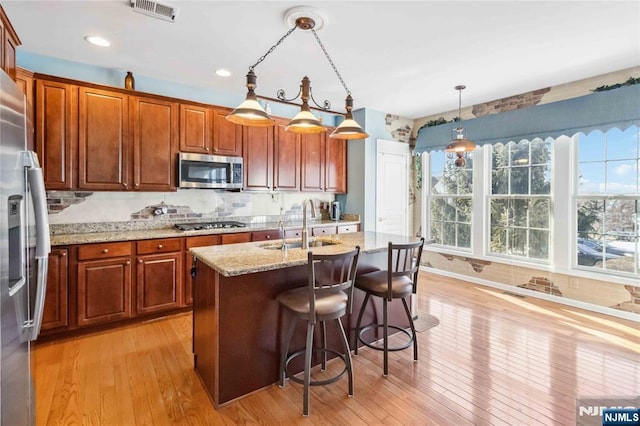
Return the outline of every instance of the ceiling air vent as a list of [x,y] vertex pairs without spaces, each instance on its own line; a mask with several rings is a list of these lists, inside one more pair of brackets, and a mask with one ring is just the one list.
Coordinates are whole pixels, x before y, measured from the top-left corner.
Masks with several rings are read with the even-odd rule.
[[165,21],[174,22],[178,10],[175,7],[168,4],[150,0],[131,0],[131,6],[134,11],[148,15]]

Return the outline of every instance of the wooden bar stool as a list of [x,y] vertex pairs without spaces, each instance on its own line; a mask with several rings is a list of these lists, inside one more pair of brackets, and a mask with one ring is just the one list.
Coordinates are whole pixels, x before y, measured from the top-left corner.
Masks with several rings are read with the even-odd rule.
[[[418,274],[421,256],[424,244],[424,237],[419,242],[407,244],[394,244],[389,241],[388,250],[388,265],[387,270],[380,270],[361,275],[356,278],[355,287],[365,292],[365,296],[358,317],[356,326],[354,354],[357,355],[359,342],[373,349],[384,351],[384,376],[388,375],[388,352],[406,349],[413,344],[414,352],[414,361],[418,360],[418,353],[417,338],[412,316],[406,299],[412,294],[416,294]],[[361,328],[362,317],[371,296],[381,297],[383,301],[383,324],[370,324]],[[410,325],[410,332],[398,326],[388,324],[388,303],[395,299],[401,299]],[[365,342],[362,337],[362,333],[373,328],[383,328],[383,345]],[[389,328],[408,335],[409,341],[404,345],[389,347]]]
[[[328,255],[321,255],[308,252],[308,285],[280,293],[277,297],[278,301],[292,317],[282,346],[279,385],[284,386],[286,377],[297,383],[304,384],[303,415],[307,416],[309,412],[309,387],[333,383],[348,373],[348,395],[353,396],[353,374],[349,344],[340,318],[352,310],[352,293],[360,249],[358,245],[355,250],[344,254]],[[344,361],[346,367],[338,374],[325,380],[311,380],[312,352],[321,352],[321,369],[326,370],[327,353],[333,353]],[[343,347],[341,351],[327,348],[325,322],[330,320],[337,320]],[[302,349],[289,353],[289,346],[298,320],[307,321],[306,346]],[[303,378],[296,377],[288,371],[288,364],[294,358],[304,353],[304,365]],[[314,347],[314,328],[319,322],[322,330],[322,347]]]

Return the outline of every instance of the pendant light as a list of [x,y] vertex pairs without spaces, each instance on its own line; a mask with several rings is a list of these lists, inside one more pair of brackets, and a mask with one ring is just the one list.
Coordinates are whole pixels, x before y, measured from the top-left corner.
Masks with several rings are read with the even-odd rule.
[[456,167],[461,167],[465,166],[467,153],[473,151],[476,147],[474,142],[466,138],[466,130],[461,125],[462,118],[461,117],[461,92],[467,87],[464,85],[459,85],[454,87],[459,93],[459,105],[457,121],[458,121],[458,125],[452,132],[452,139],[445,149],[445,150],[451,158],[456,158],[455,163]]
[[[259,103],[255,94],[256,80],[254,69],[292,33],[297,29],[311,32],[347,93],[346,104],[347,112],[344,121],[331,133],[330,138],[348,139],[365,138],[369,136],[352,117],[353,99],[343,79],[317,34],[316,29],[322,28],[326,24],[326,19],[318,10],[305,6],[289,8],[285,13],[285,22],[292,26],[254,65],[250,66],[246,85],[248,92],[245,100],[225,118],[234,123],[250,126],[271,126],[275,123]],[[277,102],[290,103],[300,97],[302,102],[301,109],[285,128],[286,131],[296,133],[320,133],[326,130],[318,118],[310,111],[309,99],[322,111],[329,112],[331,104],[326,99],[321,107],[313,98],[309,78],[305,76],[302,80],[298,96],[288,100],[283,90],[279,90],[277,94]]]

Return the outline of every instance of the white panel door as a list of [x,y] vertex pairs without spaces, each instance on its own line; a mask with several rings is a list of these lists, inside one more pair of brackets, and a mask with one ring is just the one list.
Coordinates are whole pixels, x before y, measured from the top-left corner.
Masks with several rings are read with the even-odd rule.
[[409,167],[410,153],[408,144],[383,140],[377,140],[377,183],[376,206],[376,232],[404,235],[408,235],[408,227]]

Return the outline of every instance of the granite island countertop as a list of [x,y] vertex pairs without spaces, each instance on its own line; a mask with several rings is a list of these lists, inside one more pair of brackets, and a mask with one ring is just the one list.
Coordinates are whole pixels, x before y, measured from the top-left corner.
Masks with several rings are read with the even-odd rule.
[[[289,248],[286,253],[279,249],[272,249],[264,248],[279,246],[282,241],[263,241],[219,246],[214,246],[191,248],[190,253],[207,265],[224,276],[229,277],[278,269],[307,264],[307,251],[300,248]],[[359,245],[362,253],[373,253],[387,251],[389,241],[396,243],[406,243],[418,241],[415,237],[373,232],[358,232],[319,237],[315,238],[320,241],[332,242],[337,244],[310,248],[314,253],[323,254],[335,254],[347,252]],[[290,243],[294,241],[287,238],[286,242]]]
[[[249,224],[245,227],[233,228],[223,228],[188,231],[181,231],[177,229],[172,225],[165,228],[155,229],[122,230],[103,232],[89,232],[67,233],[60,234],[56,233],[52,233],[50,237],[52,246],[58,246],[76,244],[83,244],[107,242],[130,241],[161,238],[174,238],[207,235],[237,233],[257,231],[278,229],[278,222],[262,222]],[[330,220],[308,222],[308,227],[327,226],[357,225],[360,221],[350,221],[342,220],[338,221]],[[285,229],[298,229],[302,227],[301,222],[285,222]]]

